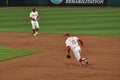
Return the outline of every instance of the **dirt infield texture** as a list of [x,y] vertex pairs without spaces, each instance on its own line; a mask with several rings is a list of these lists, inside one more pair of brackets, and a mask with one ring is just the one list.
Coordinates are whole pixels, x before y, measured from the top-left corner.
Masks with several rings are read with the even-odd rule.
[[44,51],[42,53],[26,56],[2,62],[0,62],[0,80],[120,80],[120,37],[109,37],[91,36],[87,36],[75,35],[82,39],[84,43],[84,47],[82,47],[82,54],[83,56],[87,56],[89,61],[89,65],[86,67],[80,67],[79,64],[72,54],[72,58],[68,60],[67,58],[66,60],[66,52],[65,43],[64,45],[65,40],[64,36],[61,34],[39,34],[38,36],[34,37],[33,38],[32,34],[26,33],[0,33],[0,45],[2,45],[13,48],[28,49],[36,50],[40,50]]

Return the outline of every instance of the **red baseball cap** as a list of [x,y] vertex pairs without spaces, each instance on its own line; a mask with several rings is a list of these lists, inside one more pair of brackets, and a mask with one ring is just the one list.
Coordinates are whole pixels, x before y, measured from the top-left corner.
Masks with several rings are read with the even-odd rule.
[[69,37],[71,35],[69,33],[65,33],[64,36],[67,37],[65,36]]

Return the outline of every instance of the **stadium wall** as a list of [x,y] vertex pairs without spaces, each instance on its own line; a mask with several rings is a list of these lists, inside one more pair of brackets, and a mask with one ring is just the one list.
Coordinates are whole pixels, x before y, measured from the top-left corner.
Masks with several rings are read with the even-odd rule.
[[47,6],[48,4],[48,0],[0,0],[0,6]]
[[108,6],[120,6],[120,0],[108,0],[107,3]]
[[0,6],[120,6],[120,0],[0,0]]

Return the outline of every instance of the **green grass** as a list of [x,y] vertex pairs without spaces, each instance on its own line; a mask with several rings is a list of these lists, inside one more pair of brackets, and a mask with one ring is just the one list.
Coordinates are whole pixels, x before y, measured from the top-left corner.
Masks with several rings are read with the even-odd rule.
[[41,51],[35,50],[27,50],[15,49],[2,46],[0,46],[0,62],[3,61],[11,59],[20,57],[33,54],[40,52]]
[[[120,36],[120,8],[79,8],[57,8],[41,7],[37,7],[37,9],[39,13],[40,17],[40,22],[39,20],[40,26],[40,32],[43,33],[62,33],[69,32],[75,34],[92,35],[110,36]],[[31,32],[31,24],[29,18],[29,13],[31,10],[31,8],[29,7],[3,7],[5,8],[0,8],[1,13],[0,14],[0,31],[3,32]]]

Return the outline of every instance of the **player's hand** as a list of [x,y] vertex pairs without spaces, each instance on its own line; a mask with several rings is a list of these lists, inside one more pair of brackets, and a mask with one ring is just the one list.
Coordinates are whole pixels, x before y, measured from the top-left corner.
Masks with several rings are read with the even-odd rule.
[[39,18],[37,18],[37,21],[39,21]]
[[33,18],[32,19],[33,21],[37,21]]
[[72,57],[69,55],[70,54],[66,55],[66,58],[70,59]]

